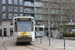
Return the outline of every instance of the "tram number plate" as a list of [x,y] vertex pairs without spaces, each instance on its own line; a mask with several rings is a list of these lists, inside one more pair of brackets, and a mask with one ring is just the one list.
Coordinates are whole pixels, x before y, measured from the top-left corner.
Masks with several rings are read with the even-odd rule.
[[28,36],[24,36],[22,37],[26,37]]

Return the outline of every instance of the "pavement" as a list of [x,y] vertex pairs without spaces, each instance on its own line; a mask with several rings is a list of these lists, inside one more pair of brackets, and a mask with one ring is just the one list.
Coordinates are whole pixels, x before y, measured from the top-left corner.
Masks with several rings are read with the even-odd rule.
[[[50,38],[50,46],[54,48],[63,49],[65,48],[65,50],[67,49],[68,50],[75,50],[75,40],[65,40],[65,47],[64,44],[64,39],[56,39]],[[34,41],[36,41],[36,43],[45,45],[49,46],[49,37],[45,37],[47,36],[43,37],[42,36],[42,40],[41,38],[38,38]]]
[[[51,38],[51,43],[49,47],[49,40],[48,40],[48,37],[42,37],[42,39],[39,38],[37,38],[37,43],[35,38],[35,42],[31,42],[31,44],[33,44],[34,46],[30,45],[29,46],[26,46],[26,48],[23,47],[21,46],[14,46],[15,42],[13,42],[13,37],[4,37],[2,38],[2,37],[0,37],[0,50],[6,50],[3,48],[3,44],[5,41],[12,40],[10,41],[5,44],[7,46],[8,50],[10,50],[12,48],[12,50],[14,50],[15,48],[18,49],[18,50],[21,49],[21,50],[23,49],[24,50],[24,49],[31,50],[31,49],[28,49],[28,48],[33,48],[34,50],[45,50],[46,49],[46,50],[75,50],[75,48],[72,47],[73,46],[65,45],[69,47],[66,47],[66,49],[64,49],[64,47],[63,47],[64,45],[63,45],[63,39],[53,39]],[[73,43],[72,45],[74,44],[75,41],[66,40],[72,43]],[[39,41],[42,40],[42,42]],[[37,47],[34,47],[34,46],[37,46]],[[11,48],[10,46],[12,46]],[[41,49],[39,49],[40,47]],[[27,48],[27,47],[29,47]],[[22,49],[21,48],[22,48]],[[24,49],[23,49],[24,48]]]

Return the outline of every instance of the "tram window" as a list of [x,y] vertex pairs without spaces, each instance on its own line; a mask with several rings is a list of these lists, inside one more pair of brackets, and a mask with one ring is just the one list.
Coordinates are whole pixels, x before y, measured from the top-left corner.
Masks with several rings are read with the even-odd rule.
[[33,26],[31,21],[17,21],[17,30],[18,32],[25,31],[32,31],[33,30],[32,27]]
[[33,31],[33,23],[32,21],[32,26],[30,27],[32,27],[31,31]]

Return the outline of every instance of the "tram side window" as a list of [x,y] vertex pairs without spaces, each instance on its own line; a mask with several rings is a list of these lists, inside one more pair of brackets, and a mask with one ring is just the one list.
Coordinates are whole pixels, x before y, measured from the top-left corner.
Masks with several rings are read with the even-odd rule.
[[32,27],[31,31],[33,31],[33,21],[32,23]]

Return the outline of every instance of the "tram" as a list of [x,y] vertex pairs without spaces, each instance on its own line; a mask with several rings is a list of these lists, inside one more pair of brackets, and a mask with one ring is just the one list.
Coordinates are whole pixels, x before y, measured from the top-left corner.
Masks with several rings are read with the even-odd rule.
[[36,37],[41,37],[45,35],[44,30],[45,26],[44,28],[44,25],[35,25],[35,37],[38,38]]
[[13,20],[14,28],[13,29],[14,35],[14,39],[16,43],[23,42],[29,42],[30,44],[31,41],[35,41],[35,30],[34,23],[35,25],[34,18],[32,17],[24,16],[22,17],[18,16],[20,17],[15,17]]

